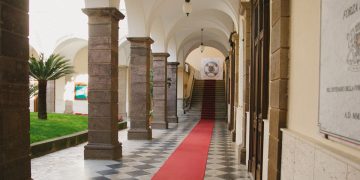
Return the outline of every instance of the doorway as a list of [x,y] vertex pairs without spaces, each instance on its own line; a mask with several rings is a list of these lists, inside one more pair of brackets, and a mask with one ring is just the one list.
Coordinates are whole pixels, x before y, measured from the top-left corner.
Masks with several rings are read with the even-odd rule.
[[250,138],[249,167],[248,167],[255,180],[262,180],[263,151],[264,125],[263,121],[267,119],[268,114],[269,94],[269,47],[270,27],[269,23],[270,11],[269,0],[254,0],[252,3],[252,36],[251,49],[250,76]]

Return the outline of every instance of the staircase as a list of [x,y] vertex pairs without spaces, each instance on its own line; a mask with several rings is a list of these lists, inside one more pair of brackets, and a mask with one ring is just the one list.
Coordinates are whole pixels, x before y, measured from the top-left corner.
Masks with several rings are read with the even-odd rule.
[[191,104],[191,108],[189,112],[193,114],[201,112],[202,108],[202,102],[203,98],[215,98],[215,119],[219,120],[223,120],[227,119],[227,107],[225,93],[225,84],[224,80],[222,80],[216,81],[215,86],[215,97],[203,97],[204,85],[205,80],[195,80],[193,91]]

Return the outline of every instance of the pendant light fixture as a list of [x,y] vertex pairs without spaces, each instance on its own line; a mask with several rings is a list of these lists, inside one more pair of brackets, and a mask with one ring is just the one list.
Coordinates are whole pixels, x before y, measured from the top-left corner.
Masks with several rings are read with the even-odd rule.
[[185,3],[183,5],[183,11],[188,17],[189,15],[192,11],[192,7],[190,1],[191,0],[185,0]]
[[201,43],[199,47],[202,54],[204,52],[205,48],[203,41],[203,34],[204,28],[202,28],[201,31]]

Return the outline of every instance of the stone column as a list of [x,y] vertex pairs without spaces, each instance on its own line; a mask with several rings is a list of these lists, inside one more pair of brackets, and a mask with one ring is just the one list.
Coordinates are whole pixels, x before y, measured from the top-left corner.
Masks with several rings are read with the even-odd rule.
[[127,73],[128,67],[126,66],[119,66],[118,79],[119,83],[118,88],[118,115],[120,119],[125,120],[126,120],[127,116],[126,106],[127,88]]
[[287,121],[288,97],[289,69],[288,63],[289,65],[290,34],[289,36],[290,28],[290,0],[271,0],[270,2],[272,10],[271,11],[271,34],[270,51],[271,55],[270,62],[270,71],[269,73],[270,77],[269,90],[270,94],[269,103],[269,122],[270,130],[269,141],[268,180],[279,180],[281,177],[281,162],[282,148],[282,136],[281,129],[286,127]]
[[232,108],[233,114],[232,121],[232,127],[231,131],[232,135],[232,141],[235,142],[236,142],[236,130],[237,116],[238,100],[239,92],[238,94],[239,72],[239,36],[236,32],[232,37],[232,41],[234,44],[233,56],[232,73],[231,72],[232,76],[231,82],[232,86],[231,90],[233,91],[232,94],[233,98],[232,96],[233,105]]
[[244,118],[243,119],[243,123],[242,134],[243,144],[242,142],[239,154],[240,152],[240,160],[241,164],[246,164],[246,128],[247,115],[246,114],[249,110],[250,89],[249,76],[249,70],[251,58],[251,40],[250,42],[251,36],[251,2],[242,2],[241,5],[241,9],[240,14],[245,17],[244,32],[244,53],[243,71],[244,72],[243,77],[243,83],[244,81],[243,90],[243,96],[244,94],[243,103],[243,110],[242,114]]
[[152,139],[152,131],[149,126],[150,108],[151,108],[150,99],[150,77],[151,45],[154,41],[149,37],[131,37],[127,39],[131,44],[130,75],[129,106],[130,129],[128,132],[128,140],[148,140]]
[[153,114],[153,121],[151,125],[153,129],[168,129],[167,112],[167,59],[170,55],[167,53],[153,53],[153,73],[154,71],[153,82],[154,86],[153,87],[153,99],[154,103]]
[[168,86],[167,97],[167,118],[169,123],[178,123],[177,110],[177,68],[179,64],[178,62],[168,62],[167,65],[167,76],[170,83],[171,83],[169,88]]
[[229,101],[230,99],[229,106],[229,110],[230,114],[229,118],[228,129],[231,133],[232,132],[234,131],[235,124],[235,117],[234,106],[235,96],[234,98],[235,92],[235,55],[233,51],[234,50],[233,48],[235,47],[232,47],[230,52],[229,53],[229,74]]
[[0,28],[1,33],[0,40],[0,128],[0,179],[31,179],[30,164],[30,159],[29,155],[30,151],[29,122],[29,97],[28,93],[29,85],[28,59],[29,57],[28,24],[28,0],[20,0],[16,1],[0,1],[1,14],[0,19],[1,23]]
[[89,17],[89,73],[89,88],[88,92],[89,114],[89,126],[88,143],[85,147],[84,155],[85,159],[119,159],[122,155],[121,143],[119,143],[118,138],[117,118],[118,114],[118,30],[118,26],[119,20],[125,17],[115,8],[88,8],[83,10]]

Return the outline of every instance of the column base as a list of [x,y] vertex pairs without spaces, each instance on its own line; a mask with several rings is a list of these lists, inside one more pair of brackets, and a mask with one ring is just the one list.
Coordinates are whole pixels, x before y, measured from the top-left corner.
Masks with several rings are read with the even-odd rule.
[[126,120],[127,118],[127,113],[125,112],[123,113],[119,113],[118,115],[118,119],[121,120]]
[[163,122],[154,122],[151,124],[151,128],[154,129],[168,129],[168,123],[166,122],[167,123]]
[[176,116],[169,116],[171,117],[167,117],[168,123],[178,123],[178,117]]
[[236,130],[232,130],[231,132],[232,142],[236,142]]
[[118,145],[104,144],[94,144],[90,143],[85,146],[84,155],[84,159],[92,159],[97,160],[95,159],[108,160],[117,160],[121,159],[122,155],[122,147],[121,143],[116,144]]
[[151,140],[152,138],[152,130],[150,129],[140,129],[142,130],[134,129],[130,129],[128,132],[128,140]]
[[246,148],[242,146],[239,148],[239,153],[240,163],[244,165],[246,164]]
[[65,109],[64,114],[73,114],[73,102],[72,101],[66,100],[65,103]]
[[227,127],[230,132],[232,132],[234,128],[232,123],[228,123],[227,126],[229,127]]

